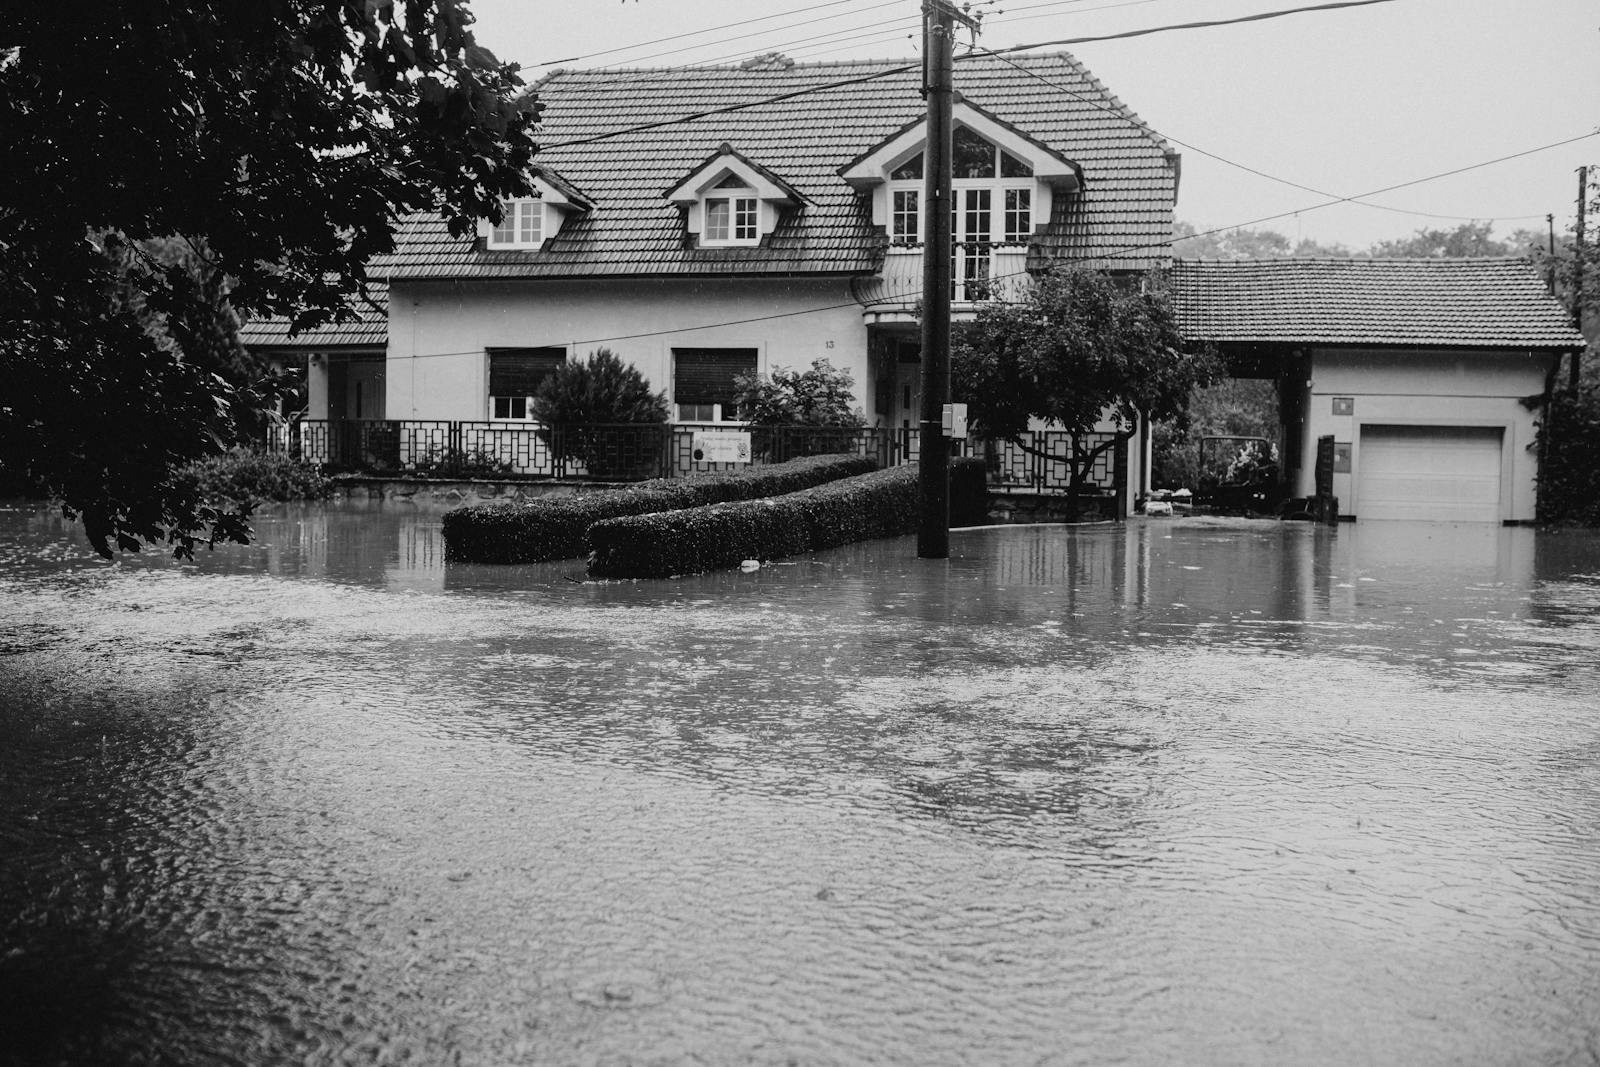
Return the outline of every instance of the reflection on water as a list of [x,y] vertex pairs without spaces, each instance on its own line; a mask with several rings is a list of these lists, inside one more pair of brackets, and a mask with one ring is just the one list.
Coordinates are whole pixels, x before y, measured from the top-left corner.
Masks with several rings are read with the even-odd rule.
[[666,582],[586,583],[578,562],[502,568],[444,566],[437,514],[401,504],[279,509],[257,524],[261,542],[180,564],[154,557],[103,565],[58,518],[29,508],[0,515],[0,1062],[239,1063],[1587,1063],[1600,1039],[1600,540],[1590,533],[1400,524],[1342,526],[1194,521],[956,531],[950,561],[917,561],[909,538],[764,567]]

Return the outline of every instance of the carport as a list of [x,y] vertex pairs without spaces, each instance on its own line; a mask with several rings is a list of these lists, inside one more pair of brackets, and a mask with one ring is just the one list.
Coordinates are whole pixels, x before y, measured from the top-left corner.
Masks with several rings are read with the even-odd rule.
[[1279,393],[1286,488],[1293,497],[1315,493],[1318,439],[1332,440],[1332,487],[1344,519],[1532,523],[1536,509],[1538,423],[1563,355],[1582,348],[1583,340],[1527,261],[1496,259],[1178,261],[1172,271],[1174,304],[1184,336],[1216,345],[1236,376],[1272,379]]

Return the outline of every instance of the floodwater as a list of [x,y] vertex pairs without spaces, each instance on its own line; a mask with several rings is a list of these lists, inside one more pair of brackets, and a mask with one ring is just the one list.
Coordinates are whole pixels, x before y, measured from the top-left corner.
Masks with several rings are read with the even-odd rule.
[[444,565],[436,513],[393,504],[281,509],[259,522],[260,541],[179,564],[154,556],[103,564],[59,517],[25,506],[0,511],[0,1062],[143,1064],[1593,1064],[1600,1060],[1600,536],[1485,527],[1152,520],[1120,525],[956,531],[950,561],[917,561],[909,538],[741,572],[649,583],[586,583],[578,563],[499,568]]

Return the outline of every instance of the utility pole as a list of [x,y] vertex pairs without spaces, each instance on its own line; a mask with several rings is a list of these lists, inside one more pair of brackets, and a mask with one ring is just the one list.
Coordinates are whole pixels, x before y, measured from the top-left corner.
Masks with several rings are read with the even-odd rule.
[[950,397],[950,308],[952,296],[952,131],[954,26],[957,20],[977,34],[978,19],[953,6],[950,0],[924,0],[924,95],[927,101],[923,205],[924,251],[921,338],[922,380],[919,475],[922,504],[918,533],[918,557],[943,560],[949,553],[949,442],[943,428]]
[[[1575,327],[1582,333],[1584,322],[1584,272],[1586,204],[1588,189],[1588,166],[1582,166],[1577,169],[1579,175],[1573,286],[1573,317]],[[1575,397],[1579,391],[1581,351],[1575,348],[1570,355],[1569,376],[1569,389]]]
[[1556,295],[1556,270],[1555,247],[1553,224],[1553,213],[1547,213],[1548,240],[1547,247],[1546,274],[1547,289],[1552,296]]
[[949,453],[942,427],[943,412],[950,392],[949,354],[951,287],[951,223],[953,44],[955,11],[943,0],[924,0],[924,92],[927,103],[923,209],[924,249],[921,339],[922,380],[919,471],[921,502],[917,547],[919,559],[946,559],[949,554]]

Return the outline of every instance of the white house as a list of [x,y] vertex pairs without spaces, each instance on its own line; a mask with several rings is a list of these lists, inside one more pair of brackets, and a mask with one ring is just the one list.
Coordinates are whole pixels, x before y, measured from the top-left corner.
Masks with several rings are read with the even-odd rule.
[[1283,461],[1294,495],[1314,493],[1319,440],[1331,440],[1332,486],[1343,517],[1362,520],[1414,518],[1450,521],[1526,523],[1535,519],[1538,464],[1537,426],[1563,353],[1582,348],[1583,340],[1526,260],[1486,259],[1187,261],[1175,264],[1170,279],[1181,332],[1221,347],[1236,375],[1277,381],[1285,447]]
[[[553,365],[608,347],[668,393],[677,422],[711,428],[731,424],[734,374],[804,368],[823,357],[851,373],[868,424],[915,447],[921,388],[917,312],[921,286],[924,107],[918,65],[886,61],[802,64],[776,58],[738,67],[556,72],[534,87],[544,105],[534,198],[507,203],[505,221],[464,239],[451,237],[437,217],[413,217],[402,223],[395,252],[370,265],[389,285],[386,349],[380,375],[365,358],[311,342],[309,422],[366,419],[404,426],[449,424],[481,443],[528,431],[528,395]],[[1065,261],[1136,277],[1168,263],[1179,166],[1177,156],[1069,54],[961,61],[956,69],[954,315],[970,317],[976,302],[1023,282],[1030,270]],[[1119,468],[1126,502],[1142,491],[1142,443]]]

